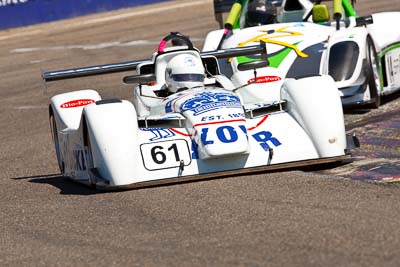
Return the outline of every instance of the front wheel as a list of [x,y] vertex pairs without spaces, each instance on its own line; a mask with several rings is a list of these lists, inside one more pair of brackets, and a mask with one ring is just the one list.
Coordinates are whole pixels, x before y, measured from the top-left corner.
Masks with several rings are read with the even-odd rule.
[[88,181],[89,186],[94,187],[96,186],[96,179],[92,172],[94,169],[92,146],[87,125],[86,119],[84,119],[83,122],[83,129],[84,143],[87,168],[89,180]]
[[53,114],[51,112],[50,117],[50,126],[52,134],[53,140],[55,147],[57,160],[58,164],[61,174],[64,174],[64,169],[65,171],[64,164],[64,163],[61,158],[60,147],[57,128],[56,121]]
[[369,106],[372,108],[378,108],[381,103],[380,86],[381,88],[380,83],[379,68],[377,55],[372,39],[368,35],[367,40],[367,54],[368,66],[367,83],[368,89],[370,94],[371,102]]

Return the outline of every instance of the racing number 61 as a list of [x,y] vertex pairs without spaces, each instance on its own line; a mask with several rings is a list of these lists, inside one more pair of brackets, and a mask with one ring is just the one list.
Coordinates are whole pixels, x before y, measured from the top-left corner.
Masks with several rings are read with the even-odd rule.
[[[154,162],[158,164],[162,164],[166,162],[167,158],[166,154],[163,151],[164,147],[160,146],[154,146],[151,150],[151,156]],[[174,143],[166,150],[170,151],[173,150],[176,162],[180,162],[180,160],[177,145],[178,144]]]
[[140,147],[144,165],[147,170],[157,170],[170,168],[181,167],[182,161],[186,167],[191,163],[191,156],[189,146],[187,141],[183,139],[173,139],[175,140],[170,140],[158,142],[142,144]]

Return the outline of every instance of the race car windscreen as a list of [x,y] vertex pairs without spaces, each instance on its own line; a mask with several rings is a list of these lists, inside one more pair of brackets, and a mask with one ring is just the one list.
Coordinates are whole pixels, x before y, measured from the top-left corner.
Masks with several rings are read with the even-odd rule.
[[247,27],[259,26],[260,25],[265,25],[273,23],[274,21],[275,16],[268,14],[259,12],[255,12],[249,11],[247,14],[247,20],[246,18]]
[[359,48],[356,42],[351,42],[347,41],[345,42],[341,42],[336,44],[331,47],[329,57],[329,68],[328,74],[333,77],[335,81],[342,81],[347,80],[351,78],[355,69],[359,55]]

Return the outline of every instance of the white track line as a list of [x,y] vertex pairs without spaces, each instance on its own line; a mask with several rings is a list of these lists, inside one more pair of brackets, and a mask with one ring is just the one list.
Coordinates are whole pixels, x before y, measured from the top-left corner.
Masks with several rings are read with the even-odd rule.
[[134,46],[158,44],[159,42],[150,41],[146,40],[133,40],[135,41],[123,42],[111,42],[103,43],[88,45],[72,45],[60,46],[42,47],[20,48],[14,49],[9,52],[14,53],[21,53],[32,52],[62,50],[78,49],[87,50],[102,49],[106,48],[120,46],[118,47],[130,46]]
[[38,106],[30,105],[28,106],[22,106],[16,107],[13,109],[22,110],[27,110],[42,109],[46,109],[49,107],[44,105]]
[[[128,47],[133,46],[154,45],[158,45],[160,41],[140,40],[133,40],[126,42],[111,42],[95,44],[85,45],[71,45],[61,46],[41,47],[19,48],[11,50],[10,49],[10,53],[23,53],[36,52],[45,51],[66,50],[75,49],[90,50],[101,49],[113,47]],[[192,41],[204,41],[204,38],[191,38]]]

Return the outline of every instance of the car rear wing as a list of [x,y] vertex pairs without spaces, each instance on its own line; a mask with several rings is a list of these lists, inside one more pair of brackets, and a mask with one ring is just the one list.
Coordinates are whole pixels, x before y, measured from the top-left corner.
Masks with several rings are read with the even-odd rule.
[[[139,64],[143,62],[148,62],[152,59],[141,59],[143,60],[130,61],[115,63],[100,65],[81,67],[68,69],[49,71],[42,73],[42,79],[46,82],[85,77],[97,75],[109,74],[114,73],[130,71],[134,71]],[[212,56],[216,58],[228,58],[240,56],[253,55],[258,54],[262,54],[266,55],[266,50],[265,43],[261,42],[260,45],[237,48],[219,50],[203,52],[200,53],[201,57],[208,57]]]

